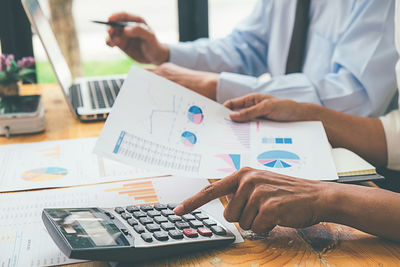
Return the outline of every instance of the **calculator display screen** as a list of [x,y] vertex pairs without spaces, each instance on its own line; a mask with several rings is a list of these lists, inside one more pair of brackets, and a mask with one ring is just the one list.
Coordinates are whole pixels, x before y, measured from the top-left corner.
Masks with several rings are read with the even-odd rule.
[[101,216],[101,212],[97,208],[81,209],[53,209],[49,211],[49,214],[57,225],[62,233],[68,241],[72,248],[80,249],[85,248],[124,246],[130,245],[129,243],[125,238],[120,230],[114,223],[103,216]]
[[19,113],[32,113],[37,111],[40,99],[40,95],[33,95],[31,96],[11,96],[1,97],[0,100],[0,115],[5,115]]

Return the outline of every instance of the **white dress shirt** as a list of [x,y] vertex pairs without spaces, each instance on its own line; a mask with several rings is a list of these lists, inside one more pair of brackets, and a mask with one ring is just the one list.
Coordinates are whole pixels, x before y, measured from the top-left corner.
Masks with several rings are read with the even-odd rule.
[[[388,152],[388,169],[400,170],[400,110],[395,110],[385,116],[380,118],[382,122],[384,129],[385,133]],[[397,0],[396,3],[395,28],[395,35],[396,47],[400,55],[400,0]],[[400,59],[396,66],[397,84],[398,89],[400,92]],[[400,98],[399,100],[399,107],[400,105]]]
[[[376,116],[383,115],[396,90],[395,73],[394,69],[398,58],[394,43],[394,0],[312,0],[310,8],[310,24],[303,73],[284,75],[295,15],[297,0],[259,0],[251,14],[227,37],[215,40],[202,39],[197,41],[170,45],[170,62],[188,68],[221,73],[217,90],[217,101],[221,102],[253,92],[266,93],[277,97],[293,99],[299,102],[313,103],[347,113],[364,116],[371,115]],[[268,81],[256,78],[265,73],[270,73],[272,78]],[[221,13],[221,20],[225,15]]]

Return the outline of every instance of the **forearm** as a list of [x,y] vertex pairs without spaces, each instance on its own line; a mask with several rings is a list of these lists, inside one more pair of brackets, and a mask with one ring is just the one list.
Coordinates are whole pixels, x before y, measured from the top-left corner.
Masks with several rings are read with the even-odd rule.
[[359,186],[353,185],[333,184],[328,187],[324,199],[324,205],[319,208],[322,210],[322,221],[333,222],[350,226],[371,234],[393,240],[400,241],[400,195],[389,191],[377,188]]
[[387,145],[384,130],[380,120],[375,118],[368,118],[355,116],[339,112],[315,105],[304,104],[305,113],[301,116],[303,120],[321,120],[327,133],[328,139],[333,147],[341,147],[346,148],[356,153],[376,166],[386,166],[387,162]]

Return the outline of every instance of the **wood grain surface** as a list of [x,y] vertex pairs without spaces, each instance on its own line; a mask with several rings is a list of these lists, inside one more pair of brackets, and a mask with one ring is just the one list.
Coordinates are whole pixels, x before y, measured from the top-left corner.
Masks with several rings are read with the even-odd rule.
[[[400,266],[400,244],[375,237],[346,226],[329,223],[322,223],[305,229],[296,229],[277,227],[266,237],[248,235],[244,243],[236,244],[226,247],[178,257],[174,257],[163,260],[142,264],[134,266],[246,266],[254,267],[259,266]],[[36,85],[34,86],[25,86],[23,92],[27,94],[41,93],[46,107],[46,131],[41,134],[14,136],[10,140],[0,136],[0,144],[7,144],[99,136],[104,122],[83,123],[74,118],[61,94],[61,89],[56,85]],[[73,265],[79,267],[99,267],[108,266],[108,263],[90,262]]]

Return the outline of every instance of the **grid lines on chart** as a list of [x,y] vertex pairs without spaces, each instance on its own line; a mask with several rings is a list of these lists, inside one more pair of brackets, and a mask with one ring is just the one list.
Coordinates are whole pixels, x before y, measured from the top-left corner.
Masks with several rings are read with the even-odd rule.
[[122,131],[113,152],[116,154],[152,165],[156,165],[168,169],[193,172],[194,173],[199,172],[202,155],[201,154],[188,152],[180,150],[143,139],[132,134]]

